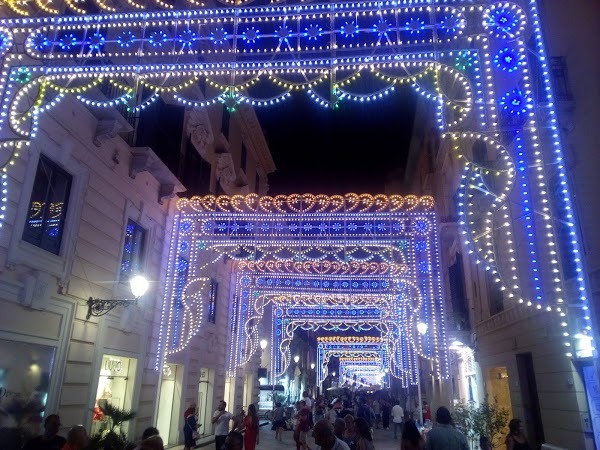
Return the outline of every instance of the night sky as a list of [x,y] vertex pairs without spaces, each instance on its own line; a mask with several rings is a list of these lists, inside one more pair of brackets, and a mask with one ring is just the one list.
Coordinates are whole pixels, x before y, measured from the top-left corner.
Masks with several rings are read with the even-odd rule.
[[269,175],[270,195],[297,193],[343,194],[349,192],[377,194],[383,192],[385,179],[393,169],[403,169],[409,144],[416,102],[415,94],[409,89],[400,89],[388,97],[364,104],[344,100],[337,110],[323,108],[310,99],[306,93],[298,92],[279,105],[256,109],[278,171]]

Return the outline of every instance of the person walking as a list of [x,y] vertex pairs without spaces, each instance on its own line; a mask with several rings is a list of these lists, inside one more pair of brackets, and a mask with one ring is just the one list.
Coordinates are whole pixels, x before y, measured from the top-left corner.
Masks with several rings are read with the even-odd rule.
[[506,438],[505,442],[507,450],[531,450],[524,433],[524,428],[521,420],[517,418],[513,418],[509,423],[509,433]]
[[404,424],[402,432],[401,439],[400,450],[425,450],[425,443],[414,421],[410,420]]
[[380,403],[376,398],[372,403],[372,408],[375,415],[375,428],[378,429],[380,428],[381,416],[381,407]]
[[359,438],[355,426],[355,418],[351,415],[347,415],[342,419],[345,423],[345,430],[343,436],[343,440],[348,446],[352,450],[356,450],[357,442]]
[[426,446],[426,450],[469,450],[469,446],[465,435],[455,428],[452,424],[451,414],[447,408],[442,406],[436,412],[436,419],[437,425],[427,433]]
[[88,444],[89,440],[86,428],[80,425],[76,425],[71,428],[68,432],[66,442],[63,446],[61,450],[82,450],[86,448]]
[[184,450],[190,450],[194,448],[196,444],[195,440],[197,435],[197,427],[198,427],[195,407],[191,407],[186,410],[188,414],[185,418],[185,422],[183,430],[184,438]]
[[224,400],[220,400],[217,409],[213,415],[211,422],[215,425],[215,446],[216,450],[222,450],[227,436],[229,432],[229,423],[233,416],[230,412],[226,411],[226,403]]
[[316,423],[313,429],[312,435],[317,446],[315,450],[350,450],[347,444],[335,436],[333,425],[326,419],[322,419]]
[[382,417],[382,425],[385,430],[389,429],[391,406],[388,400],[384,399],[380,401]]
[[259,442],[259,420],[256,409],[255,405],[251,404],[248,408],[248,413],[244,419],[243,422],[245,432],[244,435],[244,450],[255,450],[256,446]]
[[374,450],[374,446],[371,431],[371,427],[369,422],[361,417],[354,420],[354,424],[357,432],[358,438],[356,449],[359,450]]
[[275,406],[276,406],[273,413],[273,426],[276,431],[276,440],[282,442],[283,433],[285,426],[285,412],[284,408],[280,402],[277,402]]
[[394,429],[394,439],[398,439],[398,436],[402,436],[403,428],[404,411],[400,405],[398,400],[394,400],[394,405],[391,410],[392,421]]
[[57,414],[49,414],[44,420],[44,431],[43,435],[32,438],[27,442],[23,448],[23,450],[59,450],[66,444],[66,439],[57,435],[61,425],[60,418]]

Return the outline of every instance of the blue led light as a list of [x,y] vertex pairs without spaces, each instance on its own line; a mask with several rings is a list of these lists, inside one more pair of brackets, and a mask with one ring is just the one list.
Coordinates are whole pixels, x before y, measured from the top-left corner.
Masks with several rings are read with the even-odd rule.
[[291,30],[286,26],[282,25],[277,29],[276,34],[280,41],[284,41],[287,42],[291,34]]
[[460,51],[455,58],[454,66],[460,70],[463,71],[467,70],[475,64],[475,58],[470,51]]
[[391,23],[381,18],[378,22],[373,25],[373,31],[377,33],[381,36],[385,35],[386,37],[391,25]]
[[180,242],[179,247],[179,251],[180,253],[184,253],[188,251],[190,246],[189,241],[185,240],[184,240]]
[[514,10],[502,8],[492,9],[486,24],[490,30],[496,32],[499,36],[506,37],[510,37],[516,33],[520,25],[520,20]]
[[514,89],[508,92],[503,95],[499,102],[503,110],[513,115],[519,116],[526,113],[531,107],[528,101],[523,94],[519,89]]
[[358,32],[358,28],[355,22],[351,21],[352,22],[346,22],[340,29],[341,33],[346,37],[351,37],[355,36]]
[[446,16],[441,20],[439,25],[441,29],[449,33],[454,33],[460,28],[464,26],[463,22],[453,14],[451,14]]
[[4,55],[10,48],[12,45],[12,39],[10,35],[6,33],[0,32],[0,56]]
[[31,41],[32,46],[38,51],[43,51],[48,49],[51,45],[51,43],[47,36],[43,34],[39,33],[35,35],[34,35]]
[[496,54],[493,59],[495,65],[502,70],[511,73],[515,71],[519,68],[520,64],[520,57],[517,49],[505,47]]
[[315,24],[312,24],[305,28],[305,36],[310,40],[315,40],[322,35],[323,31],[322,27],[319,26]]
[[148,39],[148,41],[152,47],[160,47],[164,45],[168,40],[168,36],[164,31],[160,30],[159,31],[155,31],[151,33]]
[[222,27],[215,29],[210,35],[210,40],[214,42],[216,44],[220,44],[225,42],[227,38],[228,35],[226,31],[223,27]]
[[123,48],[128,48],[134,43],[135,39],[135,35],[133,32],[129,31],[124,31],[118,36],[117,41],[118,45]]
[[197,39],[197,34],[194,32],[188,29],[179,34],[178,39],[178,43],[182,44],[182,48],[191,48],[194,43]]
[[254,43],[259,39],[260,35],[260,34],[259,30],[254,27],[251,27],[247,29],[242,33],[242,39],[247,42],[250,43]]
[[58,45],[60,49],[65,50],[69,50],[75,47],[78,41],[77,40],[76,36],[73,34],[67,34],[63,36],[58,40]]
[[416,34],[420,34],[425,28],[425,24],[424,20],[418,18],[414,18],[405,23],[405,30],[410,32],[411,35]]
[[88,49],[91,51],[100,51],[105,42],[105,38],[103,34],[97,32],[88,38],[87,43]]

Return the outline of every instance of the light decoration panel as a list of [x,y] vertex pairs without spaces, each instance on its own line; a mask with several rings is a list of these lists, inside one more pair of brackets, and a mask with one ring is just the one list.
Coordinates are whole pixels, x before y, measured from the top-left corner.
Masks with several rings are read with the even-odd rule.
[[[390,369],[388,346],[386,338],[374,336],[344,336],[322,337],[317,338],[317,383],[320,387],[329,374],[328,365],[331,357],[338,357],[340,361],[340,367],[338,371],[340,378],[340,385],[346,385],[358,388],[363,386],[379,384],[383,386],[389,382],[388,377]],[[342,368],[342,359],[345,363]]]
[[[179,220],[176,226],[179,255],[190,261],[189,277],[201,276],[208,265],[225,255],[234,261],[235,280],[231,346],[229,350],[228,370],[231,375],[259,349],[259,326],[265,319],[272,322],[272,373],[275,378],[285,372],[290,363],[289,345],[296,329],[356,330],[379,329],[386,337],[387,369],[405,385],[416,382],[415,355],[431,360],[440,378],[447,375],[443,307],[439,275],[434,256],[438,251],[437,224],[432,197],[370,195],[347,194],[343,196],[301,195],[261,197],[252,194],[245,196],[196,197],[178,200]],[[413,330],[420,321],[428,322],[430,332],[426,339],[415,341]],[[210,253],[210,259],[202,256]]]
[[[511,2],[424,0],[403,1],[278,4],[257,7],[246,1],[224,2],[225,8],[205,8],[198,0],[188,0],[185,10],[177,10],[182,4],[161,0],[7,0],[0,5],[4,17],[0,21],[1,95],[0,112],[2,179],[1,221],[6,217],[10,167],[36,136],[40,119],[67,96],[73,96],[91,108],[123,107],[135,114],[149,108],[160,97],[195,109],[221,102],[232,110],[241,103],[264,107],[285,100],[295,91],[304,91],[320,106],[338,108],[348,101],[371,102],[393,93],[396,85],[406,84],[435,105],[437,125],[464,161],[462,231],[477,260],[490,270],[508,298],[532,307],[559,313],[564,328],[566,353],[577,358],[578,336],[585,336],[586,348],[596,354],[589,312],[589,290],[585,280],[575,212],[568,185],[548,65],[536,0],[518,0]],[[485,140],[492,156],[489,162],[474,161],[470,149],[475,140]],[[297,252],[296,257],[314,262],[330,260],[328,252],[322,250]],[[389,249],[376,253],[370,261],[394,263],[394,252]],[[270,83],[274,94],[262,98],[252,89],[262,83]],[[195,97],[200,79],[215,88],[204,98]],[[568,291],[564,282],[566,277],[575,279],[575,288]],[[565,271],[564,266],[574,266],[574,275]],[[290,260],[289,255],[278,253],[280,260]],[[530,75],[533,63],[537,68],[535,78]],[[346,263],[346,259],[339,254],[335,261]],[[267,199],[262,202],[277,205],[277,200]],[[491,183],[490,174],[498,177]]]

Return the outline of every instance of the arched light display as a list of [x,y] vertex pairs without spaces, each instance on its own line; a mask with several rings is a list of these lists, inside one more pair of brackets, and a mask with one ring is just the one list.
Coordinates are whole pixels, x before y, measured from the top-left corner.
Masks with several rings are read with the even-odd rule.
[[339,385],[357,388],[364,386],[375,385],[385,386],[388,382],[388,375],[391,371],[387,341],[384,337],[366,336],[334,336],[332,337],[321,337],[317,339],[317,385],[321,385],[325,378],[329,375],[328,364],[331,357],[338,357],[340,362],[339,373]]
[[[575,214],[565,171],[547,57],[541,33],[537,0],[516,0],[512,2],[424,0],[252,5],[251,1],[221,1],[222,7],[208,8],[197,0],[188,0],[183,11],[167,0],[6,0],[1,6],[4,18],[0,20],[1,95],[0,114],[3,194],[0,221],[6,214],[11,164],[36,136],[41,117],[70,95],[92,108],[121,107],[132,113],[144,112],[160,97],[194,109],[221,102],[233,111],[240,102],[262,107],[285,100],[295,91],[304,91],[319,105],[338,108],[351,101],[368,103],[393,94],[396,85],[406,84],[435,105],[437,125],[464,164],[461,215],[461,229],[477,260],[487,268],[508,298],[526,305],[560,314],[567,348],[575,335],[592,336],[588,289],[584,277]],[[393,244],[371,253],[352,242],[352,228],[343,227],[349,238],[346,252],[331,251],[319,245],[293,250],[287,243],[303,232],[300,226],[313,228],[321,223],[289,222],[288,234],[278,246],[243,244],[240,258],[346,262],[349,254],[356,260],[396,263]],[[229,207],[249,212],[294,208],[296,203],[311,204],[316,212],[322,205],[320,196],[290,196],[285,199],[248,197],[222,200]],[[227,225],[225,230],[215,229],[205,241],[225,255],[225,241],[237,231]],[[215,198],[187,201],[185,208],[224,211]],[[366,205],[360,197],[327,199],[327,209]],[[278,223],[266,219],[255,225],[268,227],[261,239],[280,234]],[[474,158],[473,144],[479,141],[487,143],[486,158]],[[371,213],[379,206],[377,195],[366,202]],[[338,224],[324,222],[333,237]],[[186,212],[177,221],[196,220]],[[428,262],[420,261],[419,270],[429,271]],[[239,227],[248,225],[240,215]],[[170,288],[167,297],[178,293]]]

